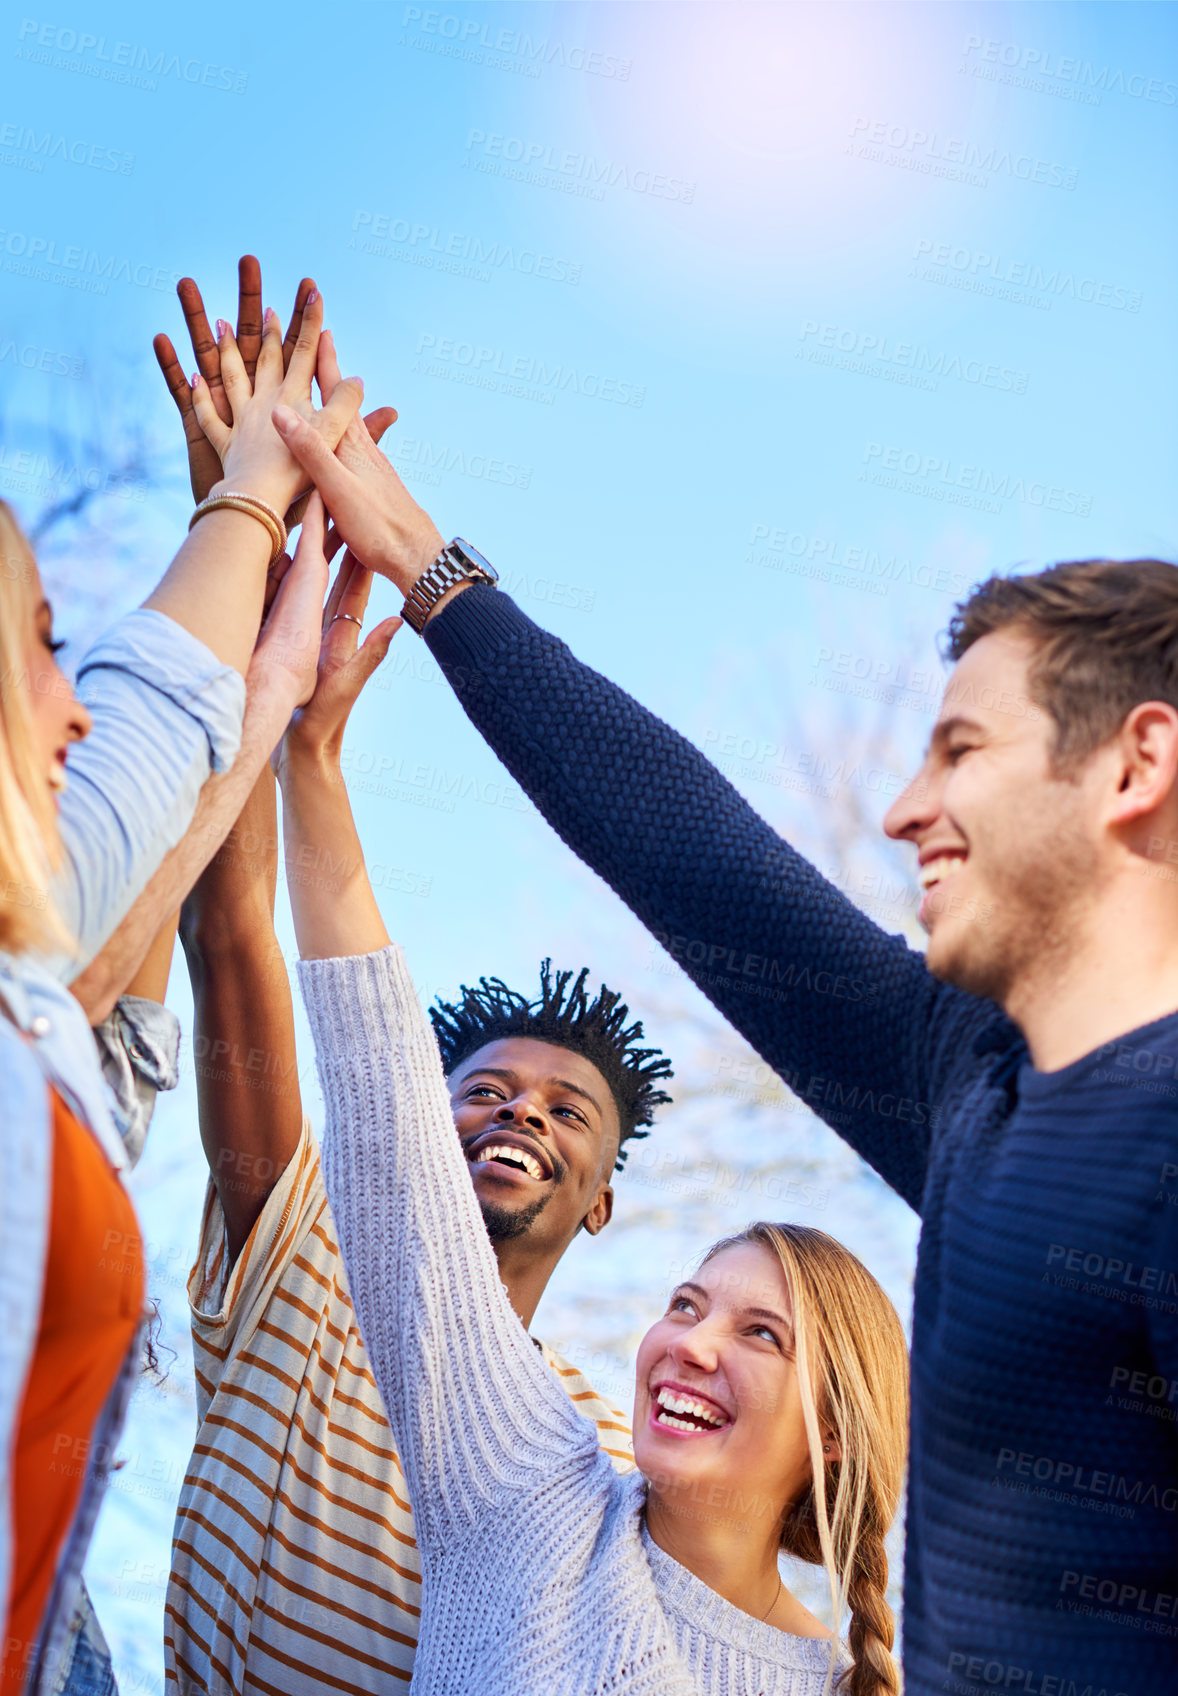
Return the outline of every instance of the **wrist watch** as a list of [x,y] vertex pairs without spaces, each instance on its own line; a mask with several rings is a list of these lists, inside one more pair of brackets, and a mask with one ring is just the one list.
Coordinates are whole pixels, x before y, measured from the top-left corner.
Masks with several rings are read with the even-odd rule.
[[420,635],[433,606],[457,583],[469,580],[495,586],[498,582],[498,574],[485,558],[462,539],[455,538],[441,550],[434,562],[415,583],[406,598],[402,610],[403,619]]

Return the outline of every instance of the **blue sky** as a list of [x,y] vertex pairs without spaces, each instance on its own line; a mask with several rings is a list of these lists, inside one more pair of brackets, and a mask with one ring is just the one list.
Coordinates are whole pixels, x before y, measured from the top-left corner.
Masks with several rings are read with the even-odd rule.
[[[149,353],[155,330],[182,331],[173,278],[196,274],[212,311],[231,316],[238,253],[260,254],[268,300],[283,314],[304,271],[321,283],[343,363],[402,415],[386,444],[420,502],[490,557],[528,612],[719,758],[765,815],[822,858],[830,798],[868,829],[922,742],[940,682],[933,641],[963,589],[991,570],[1099,554],[1175,556],[1173,398],[1178,27],[1170,4],[609,5],[337,4],[315,21],[268,2],[182,14],[82,0],[67,12],[10,10],[1,28],[1,489],[27,518],[106,464],[96,439],[144,432],[153,470],[94,503],[83,538],[64,530],[45,565],[72,637],[146,591],[181,538],[190,506],[175,422]],[[528,983],[544,953],[618,977],[648,1020],[707,1017],[614,898],[557,845],[473,732],[409,631],[355,713],[348,755],[356,812],[387,918],[429,994],[486,970]],[[174,1339],[183,1348],[182,1274],[202,1184],[189,1077],[161,1113],[140,1187]],[[153,1405],[143,1417],[171,1430],[160,1490],[103,1521],[106,1578],[141,1530],[152,1574],[108,1596],[126,1681],[158,1686],[144,1632],[155,1631],[172,1485],[191,1404],[170,1425]],[[823,1154],[852,1202],[834,1219],[903,1300],[915,1231],[905,1210],[859,1182],[830,1139]],[[831,852],[882,878],[903,872],[844,834]],[[627,1272],[616,1251],[592,1263],[621,1301]],[[560,1296],[559,1320],[576,1330],[579,1259]],[[797,1158],[799,1119],[778,1116],[781,1161]],[[699,1134],[724,1147],[723,1114]],[[397,609],[382,585],[371,616]],[[171,996],[187,1016],[180,970]]]

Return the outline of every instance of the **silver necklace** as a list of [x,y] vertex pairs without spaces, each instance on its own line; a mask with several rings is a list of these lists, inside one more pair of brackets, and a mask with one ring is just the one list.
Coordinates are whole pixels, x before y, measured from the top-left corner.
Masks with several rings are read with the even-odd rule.
[[761,1618],[760,1623],[765,1623],[776,1605],[779,1599],[783,1589],[783,1583],[779,1574],[778,1587],[771,1602],[769,1607]]

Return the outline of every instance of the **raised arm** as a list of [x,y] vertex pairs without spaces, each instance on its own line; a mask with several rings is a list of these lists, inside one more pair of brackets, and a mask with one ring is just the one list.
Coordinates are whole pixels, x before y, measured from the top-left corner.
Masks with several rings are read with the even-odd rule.
[[138,900],[71,988],[93,1025],[105,1018],[119,995],[123,994],[168,916],[175,914],[237,820],[297,706],[311,695],[316,678],[316,659],[326,581],[326,563],[314,553],[300,555],[289,571],[280,571],[274,599],[247,674],[246,705],[239,752],[231,767],[211,777],[202,787],[191,822],[182,840],[167,854]]
[[[955,1064],[988,1024],[1001,1019],[995,1007],[937,983],[903,938],[887,935],[775,833],[691,744],[533,623],[501,592],[474,584],[450,591],[426,624],[425,638],[473,723],[566,843],[612,887],[718,1008],[799,1096],[836,1128],[916,1208],[922,1199],[932,1119]],[[357,556],[407,592],[436,554],[442,538],[377,450],[352,451],[346,438],[334,456],[292,415],[277,415],[287,440],[325,497],[337,525]]]
[[[327,690],[291,728],[280,761],[287,853],[308,871],[289,883],[302,962],[299,969],[328,1111],[322,1149],[324,1175],[357,1314],[409,1483],[422,1549],[427,1554],[463,1528],[499,1492],[531,1484],[561,1456],[583,1451],[588,1464],[597,1454],[596,1427],[580,1419],[521,1325],[504,1292],[459,1144],[438,1051],[399,948],[390,945],[367,878],[337,759],[343,723],[334,724]],[[344,679],[349,666],[373,667],[392,632],[380,626],[352,659],[357,626],[342,618],[327,630]],[[357,616],[368,573],[344,582],[337,611]]]
[[278,854],[277,817],[274,776],[266,764],[229,838],[198,880],[182,911],[181,933],[192,986],[194,1010],[193,1040],[201,1138],[222,1209],[230,1262],[235,1262],[268,1198],[298,1146],[302,1121],[292,998],[285,962],[274,931],[273,910]]

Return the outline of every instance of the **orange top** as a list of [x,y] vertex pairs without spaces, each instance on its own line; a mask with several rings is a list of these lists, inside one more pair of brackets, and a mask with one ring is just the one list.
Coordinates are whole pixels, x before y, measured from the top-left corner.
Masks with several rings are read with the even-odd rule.
[[63,1547],[79,1505],[94,1426],[119,1373],[140,1320],[144,1302],[143,1248],[132,1203],[96,1139],[52,1092],[53,1138],[50,1212],[41,1320],[16,1432],[13,1501],[14,1551],[11,1605],[4,1637],[0,1693],[17,1696],[22,1688]]

